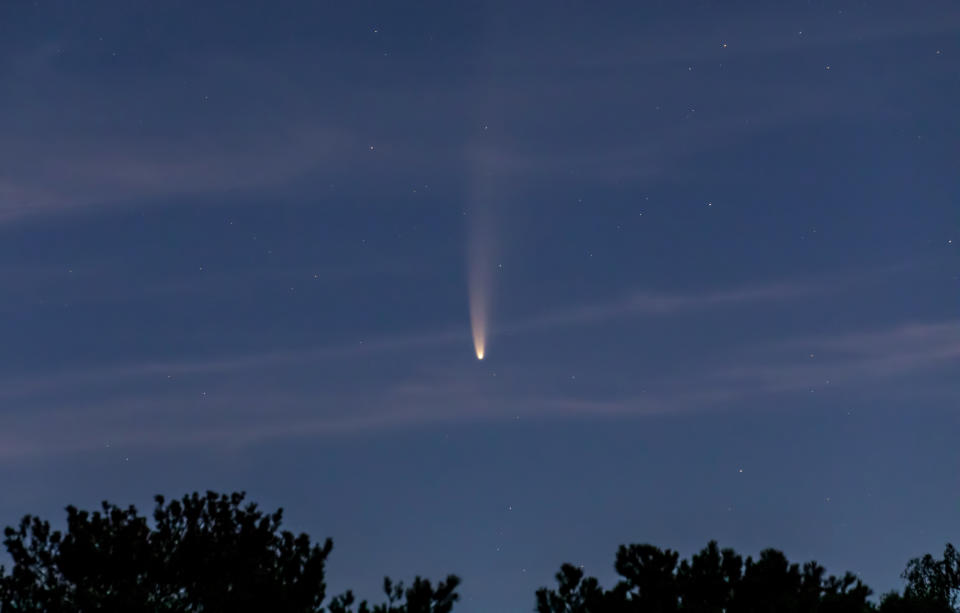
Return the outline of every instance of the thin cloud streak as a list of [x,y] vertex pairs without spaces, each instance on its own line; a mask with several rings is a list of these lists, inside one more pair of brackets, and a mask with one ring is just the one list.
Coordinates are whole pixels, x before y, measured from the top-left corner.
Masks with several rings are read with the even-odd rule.
[[[122,386],[174,376],[248,373],[243,382],[264,371],[405,351],[415,347],[459,343],[469,347],[469,330],[457,328],[315,348],[277,351],[238,357],[169,361],[56,373],[4,382],[2,395],[8,399],[27,398],[30,409],[25,412],[11,403],[0,417],[0,456],[11,458],[92,450],[105,443],[159,448],[183,444],[248,444],[271,438],[308,436],[430,424],[498,420],[529,417],[630,416],[712,410],[742,402],[831,387],[858,390],[896,384],[897,376],[952,367],[960,358],[960,320],[917,322],[843,335],[794,337],[738,349],[721,364],[705,364],[695,375],[682,378],[653,377],[657,384],[641,393],[628,389],[620,397],[591,401],[572,395],[531,395],[518,388],[490,390],[485,383],[454,373],[418,378],[402,384],[345,393],[297,393],[295,389],[286,398],[275,389],[244,389],[232,384],[215,392],[212,399],[197,405],[196,397],[127,391],[130,396],[119,400],[115,394]],[[521,334],[552,328],[603,323],[620,318],[680,315],[718,308],[750,306],[827,293],[850,282],[836,277],[829,282],[778,283],[696,294],[636,292],[617,300],[560,309],[500,327],[502,334]],[[67,399],[41,399],[50,391],[70,394],[84,385],[100,385],[115,390],[101,406],[77,406]],[[164,425],[171,406],[194,407],[203,418],[186,428],[172,429]],[[340,407],[332,415],[327,407]]]
[[718,370],[710,378],[715,382],[737,385],[748,385],[768,391],[821,387],[825,385],[847,385],[920,371],[932,370],[955,365],[960,359],[960,319],[939,322],[903,324],[887,329],[836,336],[817,336],[800,339],[792,339],[763,347],[768,354],[761,361]]
[[783,283],[700,294],[678,294],[647,292],[636,292],[618,300],[560,309],[531,319],[498,328],[504,333],[510,334],[573,325],[588,325],[622,317],[641,316],[672,315],[693,310],[724,306],[745,305],[787,300],[825,291],[824,287],[811,283]]
[[[581,398],[573,394],[530,394],[514,388],[490,389],[481,380],[446,375],[375,390],[329,394],[277,394],[275,389],[220,391],[202,400],[175,395],[117,398],[92,406],[62,405],[0,415],[0,460],[92,451],[110,447],[160,450],[174,446],[215,445],[242,446],[277,439],[309,437],[444,424],[457,425],[516,419],[573,418],[580,416],[616,418],[731,410],[737,405],[760,400],[772,408],[782,403],[777,399],[805,397],[814,387],[819,390],[843,389],[847,399],[850,392],[877,393],[899,385],[897,377],[956,365],[960,358],[960,320],[910,324],[832,338],[833,344],[855,350],[822,362],[785,361],[778,355],[729,357],[740,365],[707,367],[698,375],[661,381],[653,388],[603,400]],[[791,338],[767,347],[778,353],[821,339],[813,337],[805,340]],[[898,355],[901,340],[915,339],[910,353]],[[175,428],[168,423],[171,409],[187,422]],[[915,390],[914,397],[943,390]],[[947,396],[956,400],[959,390],[947,390]]]
[[278,134],[268,138],[251,138],[239,147],[234,144],[199,145],[188,138],[176,148],[166,152],[135,150],[139,143],[120,142],[107,149],[100,143],[78,141],[69,152],[50,151],[38,146],[25,158],[39,161],[21,174],[20,184],[0,179],[0,224],[36,215],[64,212],[78,207],[155,200],[160,198],[225,192],[282,185],[308,171],[339,159],[337,152],[341,136],[324,128],[291,131],[288,135]]
[[[283,53],[239,61],[213,57],[194,58],[179,70],[219,75],[214,100],[182,95],[184,75],[171,68],[132,80],[77,74],[60,66],[60,44],[50,43],[18,54],[22,59],[0,68],[0,76],[25,84],[24,93],[5,102],[0,126],[7,136],[0,150],[0,223],[103,205],[137,206],[180,196],[284,188],[320,171],[354,172],[367,145],[365,121],[346,126],[339,118],[348,107],[351,115],[373,114],[377,107],[359,108],[347,100],[330,100],[327,89],[303,89],[302,79],[277,68],[284,63]],[[883,19],[863,22],[861,27],[805,34],[776,31],[784,18],[773,14],[717,25],[709,32],[613,34],[606,51],[517,39],[514,48],[499,39],[493,53],[479,55],[485,73],[479,84],[419,82],[416,89],[444,102],[438,107],[460,109],[443,117],[418,115],[422,104],[403,89],[378,91],[375,99],[386,98],[424,122],[415,139],[396,136],[385,149],[393,148],[392,165],[414,174],[481,164],[490,172],[503,177],[537,179],[546,174],[606,184],[647,181],[679,170],[692,155],[737,145],[767,130],[842,114],[863,118],[865,101],[873,118],[898,112],[877,104],[888,97],[855,88],[844,102],[818,89],[761,81],[751,90],[716,103],[727,110],[710,123],[648,121],[641,140],[630,134],[613,147],[587,147],[552,133],[542,142],[510,142],[510,134],[492,135],[483,147],[455,142],[437,125],[464,127],[460,118],[482,92],[493,106],[509,109],[503,119],[537,118],[559,96],[568,97],[569,83],[552,92],[546,83],[528,84],[546,64],[595,72],[595,67],[612,66],[635,71],[637,66],[703,61],[718,62],[843,45],[864,45],[909,37],[947,34],[949,20]],[[571,112],[553,118],[561,124],[597,111],[595,98],[647,100],[631,80],[603,72],[583,84],[594,96],[568,100]],[[284,112],[264,116],[263,108],[250,100],[251,82]],[[113,111],[120,120],[107,126],[88,120],[92,109]],[[689,58],[672,56],[668,62],[660,52],[668,35],[673,48],[690,50]],[[736,32],[766,33],[749,48],[736,44]],[[153,119],[146,126],[121,112],[130,107]],[[524,69],[517,58],[530,58],[537,44],[545,54]],[[719,51],[721,32],[734,36],[729,48]],[[663,103],[677,112],[684,104],[650,100],[650,108]],[[183,111],[179,123],[169,119],[173,108]],[[718,39],[716,45],[704,45],[705,36]],[[101,91],[114,92],[105,100]]]
[[[8,380],[0,386],[0,397],[13,398],[37,393],[41,391],[85,385],[106,384],[120,380],[186,376],[236,372],[283,367],[300,364],[347,359],[394,352],[404,352],[416,347],[440,346],[458,343],[470,344],[470,330],[464,326],[389,337],[367,339],[321,347],[282,350],[238,356],[149,362],[122,366],[106,366],[84,370],[49,373],[41,376]],[[518,321],[497,326],[497,334],[515,335],[555,328],[598,324],[612,319],[643,316],[670,316],[701,309],[762,303],[786,300],[827,290],[813,283],[780,283],[704,294],[680,294],[637,292],[616,300],[559,309]]]
[[415,347],[461,342],[469,343],[469,332],[449,330],[417,335],[397,336],[317,348],[285,350],[251,354],[245,356],[187,360],[156,361],[128,366],[110,366],[80,371],[67,371],[36,378],[26,381],[22,378],[5,382],[0,392],[0,397],[15,397],[29,394],[45,389],[114,382],[121,379],[136,379],[215,374],[284,367],[292,365],[345,359],[372,354],[405,351]]

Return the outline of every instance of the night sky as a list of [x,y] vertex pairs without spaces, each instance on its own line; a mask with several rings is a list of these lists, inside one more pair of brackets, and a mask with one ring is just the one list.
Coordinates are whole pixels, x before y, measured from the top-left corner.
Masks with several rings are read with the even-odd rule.
[[[960,36],[960,6],[955,2],[354,2],[4,1],[0,16],[0,525],[34,512],[61,522],[65,504],[92,506],[104,499],[150,510],[152,494],[244,490],[265,508],[285,507],[287,528],[334,539],[329,587],[375,597],[383,577],[462,575],[462,613],[531,610],[535,593],[566,560],[609,583],[617,544],[646,541],[688,555],[714,539],[747,555],[773,545],[797,561],[816,559],[834,573],[853,570],[878,591],[892,590],[907,559],[960,538]],[[486,349],[479,362],[471,336],[471,303]]]

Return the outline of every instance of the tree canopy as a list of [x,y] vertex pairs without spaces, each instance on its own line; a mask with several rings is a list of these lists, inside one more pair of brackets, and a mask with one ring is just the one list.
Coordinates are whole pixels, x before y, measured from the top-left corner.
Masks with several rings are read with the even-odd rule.
[[614,567],[621,579],[611,590],[603,589],[595,578],[585,576],[582,570],[569,564],[563,565],[557,575],[558,589],[541,588],[536,595],[538,613],[648,612],[653,613],[695,612],[700,613],[858,613],[871,610],[867,598],[872,591],[850,573],[841,578],[827,576],[823,567],[813,562],[802,565],[790,564],[781,552],[772,549],[764,550],[756,560],[749,557],[745,560],[731,549],[720,549],[714,541],[700,552],[681,562],[677,553],[646,544],[621,546],[617,553]]
[[960,602],[960,557],[952,545],[948,545],[941,561],[929,555],[909,561],[903,576],[907,584],[902,594],[894,592],[884,595],[878,605],[869,600],[872,590],[849,571],[841,577],[828,575],[823,567],[812,561],[801,565],[789,562],[782,552],[772,549],[763,550],[757,559],[743,558],[731,549],[720,549],[715,541],[688,560],[680,560],[677,552],[647,544],[622,546],[617,550],[614,567],[620,579],[610,590],[602,587],[596,578],[586,576],[582,569],[565,563],[556,575],[557,588],[540,588],[536,594],[536,613],[861,613],[878,611],[882,613],[957,613]]
[[[308,535],[281,530],[282,509],[266,514],[239,492],[228,495],[209,492],[168,501],[158,495],[152,518],[141,516],[133,506],[122,508],[105,502],[93,513],[68,506],[65,530],[53,530],[47,521],[29,515],[4,531],[4,544],[13,564],[8,570],[0,566],[0,613],[32,611],[49,613],[126,612],[208,613],[234,611],[264,611],[288,613],[450,613],[458,600],[459,577],[450,575],[435,584],[418,576],[409,585],[384,578],[382,604],[358,601],[350,590],[326,601],[325,572],[333,541],[314,543]],[[928,554],[909,561],[903,573],[904,591],[885,594],[877,604],[869,599],[873,592],[854,575],[830,576],[817,562],[791,563],[782,552],[767,548],[754,560],[711,542],[703,550],[682,561],[677,552],[647,544],[622,545],[617,549],[613,566],[620,579],[609,589],[575,565],[563,564],[556,575],[557,587],[536,590],[533,610],[544,613],[960,613],[960,553],[948,543],[941,559]]]
[[[13,563],[10,573],[0,567],[0,611],[86,612],[91,611],[126,611],[215,612],[224,611],[325,612],[325,567],[333,542],[313,543],[308,535],[281,530],[282,509],[266,515],[252,503],[244,505],[244,493],[225,495],[208,492],[205,496],[196,493],[168,503],[158,495],[151,523],[132,506],[123,508],[104,502],[101,509],[92,513],[68,506],[66,531],[53,531],[48,521],[26,515],[18,526],[5,529],[4,543]],[[457,599],[459,579],[452,574],[436,586],[418,576],[409,588],[386,579],[387,603],[380,605],[357,604],[357,613],[448,613]],[[356,602],[351,592],[332,599],[329,613],[351,613]]]

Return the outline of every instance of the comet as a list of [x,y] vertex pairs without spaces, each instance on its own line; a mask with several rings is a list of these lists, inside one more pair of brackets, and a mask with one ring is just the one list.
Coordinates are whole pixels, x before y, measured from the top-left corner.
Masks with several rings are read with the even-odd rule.
[[470,310],[471,326],[474,348],[477,359],[482,361],[485,356],[486,348],[487,326],[487,307],[485,296],[471,287],[470,296]]
[[468,216],[468,246],[467,253],[469,310],[474,350],[477,359],[483,361],[487,353],[490,328],[490,307],[493,290],[494,252],[494,243],[489,208],[482,204],[477,204]]
[[471,96],[478,106],[475,113],[484,117],[476,123],[478,129],[467,146],[466,166],[468,170],[465,218],[467,239],[466,247],[468,298],[470,323],[474,352],[478,361],[483,361],[489,353],[492,328],[491,324],[495,290],[495,281],[500,244],[496,213],[502,205],[504,198],[504,189],[491,162],[490,152],[495,150],[492,132],[488,131],[488,118],[500,116],[499,101],[491,99],[490,92],[496,91],[481,80],[475,95]]

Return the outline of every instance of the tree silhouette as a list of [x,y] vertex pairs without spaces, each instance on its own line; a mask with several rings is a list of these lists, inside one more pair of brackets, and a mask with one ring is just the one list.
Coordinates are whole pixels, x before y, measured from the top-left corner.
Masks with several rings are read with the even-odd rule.
[[[459,577],[451,575],[436,584],[417,576],[409,586],[384,579],[385,603],[358,602],[351,590],[335,597],[326,605],[325,567],[333,542],[313,543],[308,535],[281,530],[282,510],[264,514],[241,493],[226,495],[207,492],[168,502],[158,495],[151,520],[138,514],[134,506],[123,508],[104,502],[99,510],[90,512],[67,506],[67,526],[63,532],[52,530],[49,523],[29,514],[15,527],[5,528],[3,542],[13,562],[9,572],[0,565],[0,613],[31,611],[50,613],[129,612],[217,613],[231,611],[267,611],[279,613],[451,613],[458,598]],[[535,611],[544,613],[960,613],[960,553],[948,543],[940,560],[928,554],[909,561],[902,575],[906,583],[902,593],[886,593],[877,607],[868,600],[872,591],[853,575],[831,576],[816,562],[790,563],[782,552],[767,548],[754,560],[711,542],[688,560],[680,560],[677,552],[645,544],[620,545],[613,565],[620,579],[611,589],[605,589],[596,578],[586,576],[582,568],[564,563],[556,575],[557,587],[537,589]]]
[[748,557],[745,561],[731,549],[720,550],[714,541],[700,552],[678,564],[678,553],[648,545],[621,546],[616,554],[615,568],[621,579],[612,590],[604,590],[593,577],[584,577],[582,570],[565,564],[557,576],[559,587],[555,590],[542,588],[537,592],[536,609],[539,613],[670,613],[679,612],[702,613],[861,613],[875,609],[868,600],[871,591],[849,572],[842,578],[826,576],[824,568],[813,562],[804,565],[790,564],[781,552],[772,549],[764,550],[756,561]]
[[560,570],[555,576],[558,583],[558,589],[554,591],[546,588],[540,588],[536,593],[536,610],[540,613],[585,613],[603,611],[616,611],[618,605],[622,602],[621,598],[603,590],[596,579],[591,577],[585,577],[582,569],[570,564],[563,564]]
[[903,594],[891,593],[884,596],[880,607],[881,613],[954,613],[960,610],[960,554],[952,544],[947,544],[942,559],[936,559],[930,554],[909,561],[901,577],[907,582]]
[[[49,612],[126,611],[214,612],[227,611],[323,612],[325,563],[333,547],[329,538],[321,545],[313,543],[307,535],[281,531],[282,509],[268,515],[252,504],[243,505],[244,493],[221,495],[209,491],[204,497],[196,493],[168,503],[158,495],[152,525],[131,506],[125,509],[103,502],[101,510],[90,513],[68,506],[66,532],[53,531],[48,522],[26,515],[17,527],[6,528],[4,543],[14,563],[9,573],[0,566],[0,611],[40,611]],[[366,602],[360,603],[358,613],[450,613],[459,579],[452,575],[435,587],[418,576],[408,590],[387,580],[388,603],[370,609]],[[330,613],[347,613],[354,602],[350,592],[331,601]]]
[[731,549],[720,550],[715,542],[711,541],[706,548],[691,557],[691,561],[683,560],[677,572],[678,587],[683,597],[680,611],[695,613],[721,613],[729,608],[734,594],[734,589],[739,583],[742,577],[743,559]]
[[[388,578],[384,579],[383,590],[387,597],[387,603],[376,605],[371,609],[366,601],[360,603],[356,613],[449,613],[458,599],[455,590],[460,581],[458,577],[450,575],[434,589],[429,581],[416,576],[413,584],[405,589],[402,583],[395,584]],[[351,591],[334,599],[329,608],[330,613],[353,613],[352,606],[355,600]]]
[[627,599],[636,609],[671,613],[679,609],[678,604],[679,591],[675,572],[679,555],[671,550],[661,550],[653,545],[638,545],[620,546],[616,555],[615,569],[624,579],[618,586]]

